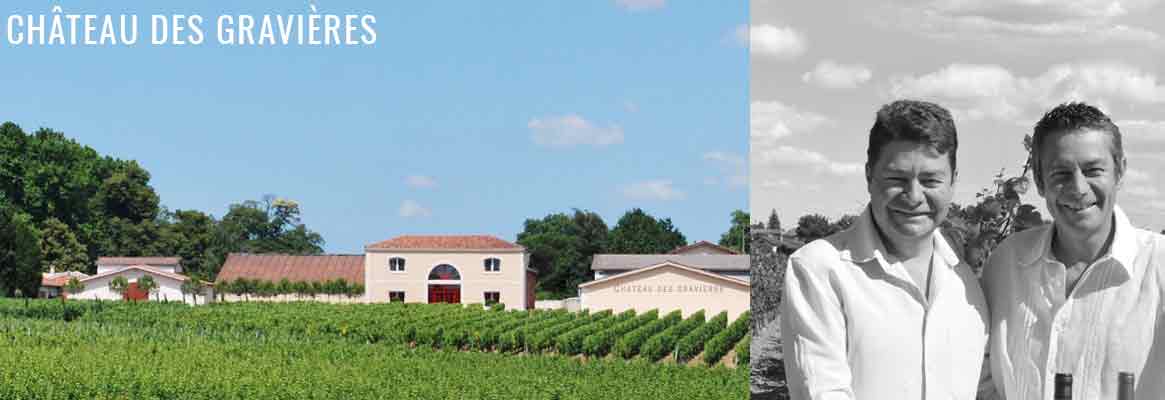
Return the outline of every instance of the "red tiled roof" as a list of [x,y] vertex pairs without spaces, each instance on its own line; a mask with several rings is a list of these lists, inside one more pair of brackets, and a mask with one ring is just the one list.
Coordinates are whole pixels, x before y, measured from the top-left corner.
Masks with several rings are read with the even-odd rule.
[[364,255],[335,255],[301,256],[273,254],[229,254],[217,278],[216,283],[233,281],[239,278],[255,279],[266,281],[278,282],[285,278],[292,282],[305,281],[311,282],[318,281],[322,282],[342,278],[351,283],[364,284]]
[[142,265],[150,266],[165,265],[178,265],[180,262],[180,257],[99,257],[97,261],[97,265],[108,266],[119,266]]
[[63,287],[68,281],[72,277],[68,276],[59,276],[51,278],[42,277],[41,287]]
[[64,271],[66,272],[52,273],[42,273],[42,282],[41,286],[52,287],[63,287],[70,279],[75,278],[82,280],[88,278],[90,275],[75,271]]
[[668,253],[671,254],[685,254],[690,253],[701,248],[708,248],[713,250],[714,252],[722,254],[739,254],[738,252],[732,249],[702,240],[690,245],[679,247]]
[[489,235],[403,235],[395,238],[368,245],[366,249],[418,250],[525,250],[522,246]]

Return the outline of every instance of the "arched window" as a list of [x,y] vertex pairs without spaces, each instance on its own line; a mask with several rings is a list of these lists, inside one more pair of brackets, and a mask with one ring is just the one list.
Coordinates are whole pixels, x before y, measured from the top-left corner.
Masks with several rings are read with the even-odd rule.
[[405,272],[405,259],[400,257],[393,257],[389,259],[389,270],[392,272]]
[[461,278],[457,269],[449,264],[441,264],[432,269],[428,277],[429,280],[460,280]]
[[483,263],[485,272],[500,272],[501,260],[497,258],[486,258]]

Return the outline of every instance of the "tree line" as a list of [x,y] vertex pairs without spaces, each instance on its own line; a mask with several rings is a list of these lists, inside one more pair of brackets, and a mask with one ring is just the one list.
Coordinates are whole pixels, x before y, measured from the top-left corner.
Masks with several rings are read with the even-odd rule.
[[[76,271],[93,274],[98,256],[179,256],[184,271],[195,280],[214,281],[229,253],[273,253],[297,255],[322,254],[325,239],[302,223],[299,203],[269,195],[235,203],[221,219],[198,210],[168,210],[150,184],[150,173],[136,162],[108,157],[47,127],[28,133],[9,121],[0,126],[0,296],[35,295],[44,271]],[[529,249],[532,267],[539,273],[538,295],[555,298],[573,296],[578,284],[591,279],[590,264],[595,253],[662,254],[688,243],[669,218],[657,218],[637,208],[627,211],[611,230],[597,213],[579,209],[525,221],[516,241]],[[341,289],[335,282],[318,282],[325,287],[284,287],[281,282],[225,282],[224,292],[251,295],[297,294],[303,296],[356,293],[358,289],[346,281]],[[719,239],[719,244],[747,253],[748,213],[738,210],[731,212],[730,228]]]
[[196,279],[213,280],[230,252],[276,252],[290,254],[320,254],[324,239],[299,221],[299,204],[271,196],[230,205],[227,213],[221,219],[197,210],[169,210],[161,206],[159,197],[149,183],[151,174],[134,161],[103,156],[93,149],[66,137],[63,133],[45,127],[28,134],[14,123],[0,124],[0,295],[12,297],[19,289],[26,297],[35,295],[43,273],[50,270],[94,273],[98,256],[180,256],[183,270]]
[[[663,254],[688,244],[686,238],[673,224],[670,218],[657,218],[638,208],[634,208],[623,214],[611,230],[599,215],[590,211],[576,209],[569,213],[554,213],[539,219],[527,219],[523,225],[523,231],[517,235],[517,243],[526,248],[530,255],[530,266],[538,272],[537,294],[539,298],[562,298],[576,296],[578,284],[590,281],[593,275],[590,268],[595,254]],[[731,212],[730,228],[720,237],[719,244],[744,254],[749,250],[747,241],[749,213],[739,210]]]

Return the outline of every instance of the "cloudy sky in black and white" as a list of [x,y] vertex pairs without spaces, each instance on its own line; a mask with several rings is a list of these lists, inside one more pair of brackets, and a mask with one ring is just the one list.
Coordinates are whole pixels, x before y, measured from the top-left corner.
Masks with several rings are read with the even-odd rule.
[[[975,193],[991,185],[996,173],[1018,174],[1026,157],[1021,140],[1043,113],[1055,105],[1072,99],[1092,103],[1110,115],[1122,130],[1130,169],[1117,199],[1136,225],[1158,231],[1165,228],[1165,73],[1165,4],[1161,1],[1068,0],[815,1],[811,2],[752,0],[750,27],[738,27],[734,40],[749,42],[751,71],[750,96],[750,207],[755,220],[761,220],[775,209],[787,227],[803,214],[818,213],[832,218],[861,212],[868,198],[863,173],[867,135],[878,107],[899,97],[936,101],[953,112],[959,134],[959,174],[955,202],[972,204]],[[1024,199],[1044,210],[1043,200],[1032,190]]]

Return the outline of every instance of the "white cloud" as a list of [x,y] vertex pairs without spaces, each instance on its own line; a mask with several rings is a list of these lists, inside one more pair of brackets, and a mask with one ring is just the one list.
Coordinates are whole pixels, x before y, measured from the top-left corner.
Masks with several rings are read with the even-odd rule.
[[958,115],[971,119],[994,119],[1006,121],[1035,119],[1053,105],[1068,101],[1086,101],[1103,109],[1115,101],[1133,104],[1153,104],[1165,102],[1165,86],[1159,85],[1155,75],[1125,64],[1111,63],[1085,63],[1053,65],[1042,74],[1032,77],[1016,76],[1004,67],[992,65],[951,64],[938,71],[916,77],[900,76],[891,78],[889,93],[892,98],[912,97],[933,100],[949,108]]
[[821,184],[817,183],[795,183],[787,179],[768,179],[758,183],[757,185],[762,189],[767,189],[772,190],[776,189],[785,190],[796,190],[801,193],[808,192],[819,192],[825,187]]
[[807,40],[804,34],[789,27],[779,27],[767,24],[752,26],[741,25],[736,28],[735,36],[738,43],[749,46],[750,53],[780,60],[786,60],[795,58],[803,54],[807,49]]
[[615,2],[618,7],[630,11],[640,11],[660,9],[666,6],[666,0],[616,0]]
[[413,200],[404,200],[400,206],[398,211],[398,215],[405,218],[426,217],[431,216],[432,212],[429,208],[425,207]]
[[702,159],[708,162],[715,163],[723,176],[722,178],[706,178],[704,183],[713,185],[721,181],[731,189],[746,187],[748,183],[747,168],[747,160],[742,156],[734,153],[717,151],[703,154]]
[[864,165],[860,163],[841,162],[832,160],[820,153],[805,149],[783,145],[775,148],[752,152],[753,163],[760,169],[769,169],[766,167],[805,167],[817,172],[841,177],[848,176],[859,176],[864,174]]
[[417,188],[435,188],[437,185],[436,181],[431,177],[423,175],[411,175],[405,178],[406,186]]
[[819,62],[812,71],[807,72],[802,75],[802,80],[807,83],[811,83],[824,88],[835,89],[845,89],[854,88],[869,80],[872,76],[872,71],[868,68],[862,65],[843,65],[827,59]]
[[[1136,120],[1115,121],[1119,127],[1125,143],[1130,139],[1137,141],[1165,141],[1165,121]],[[1124,147],[1128,147],[1127,143]]]
[[686,197],[684,193],[674,188],[671,181],[667,180],[653,180],[649,181],[623,185],[618,189],[624,196],[630,199],[640,201],[665,201],[680,200]]
[[574,147],[580,145],[589,145],[599,147],[622,143],[624,139],[623,129],[614,123],[604,127],[597,126],[576,114],[569,114],[562,116],[553,116],[531,119],[526,126],[532,131],[534,143],[544,146],[558,148]]
[[773,144],[777,140],[791,135],[813,130],[830,123],[829,119],[820,114],[806,111],[801,111],[777,101],[755,101],[750,104],[750,140],[753,146],[765,146]]
[[874,20],[886,26],[944,39],[1043,43],[1049,42],[1073,44],[1080,43],[1093,44],[1120,41],[1145,43],[1158,41],[1162,36],[1150,30],[1116,23],[1116,18],[1150,7],[1159,0],[1065,0],[936,0],[920,5],[893,6],[875,16]]
[[941,0],[931,3],[936,10],[952,15],[975,15],[990,16],[1001,20],[1032,21],[1077,18],[1108,18],[1121,16],[1128,13],[1127,6],[1134,3],[1151,3],[1156,1],[1100,0]]

